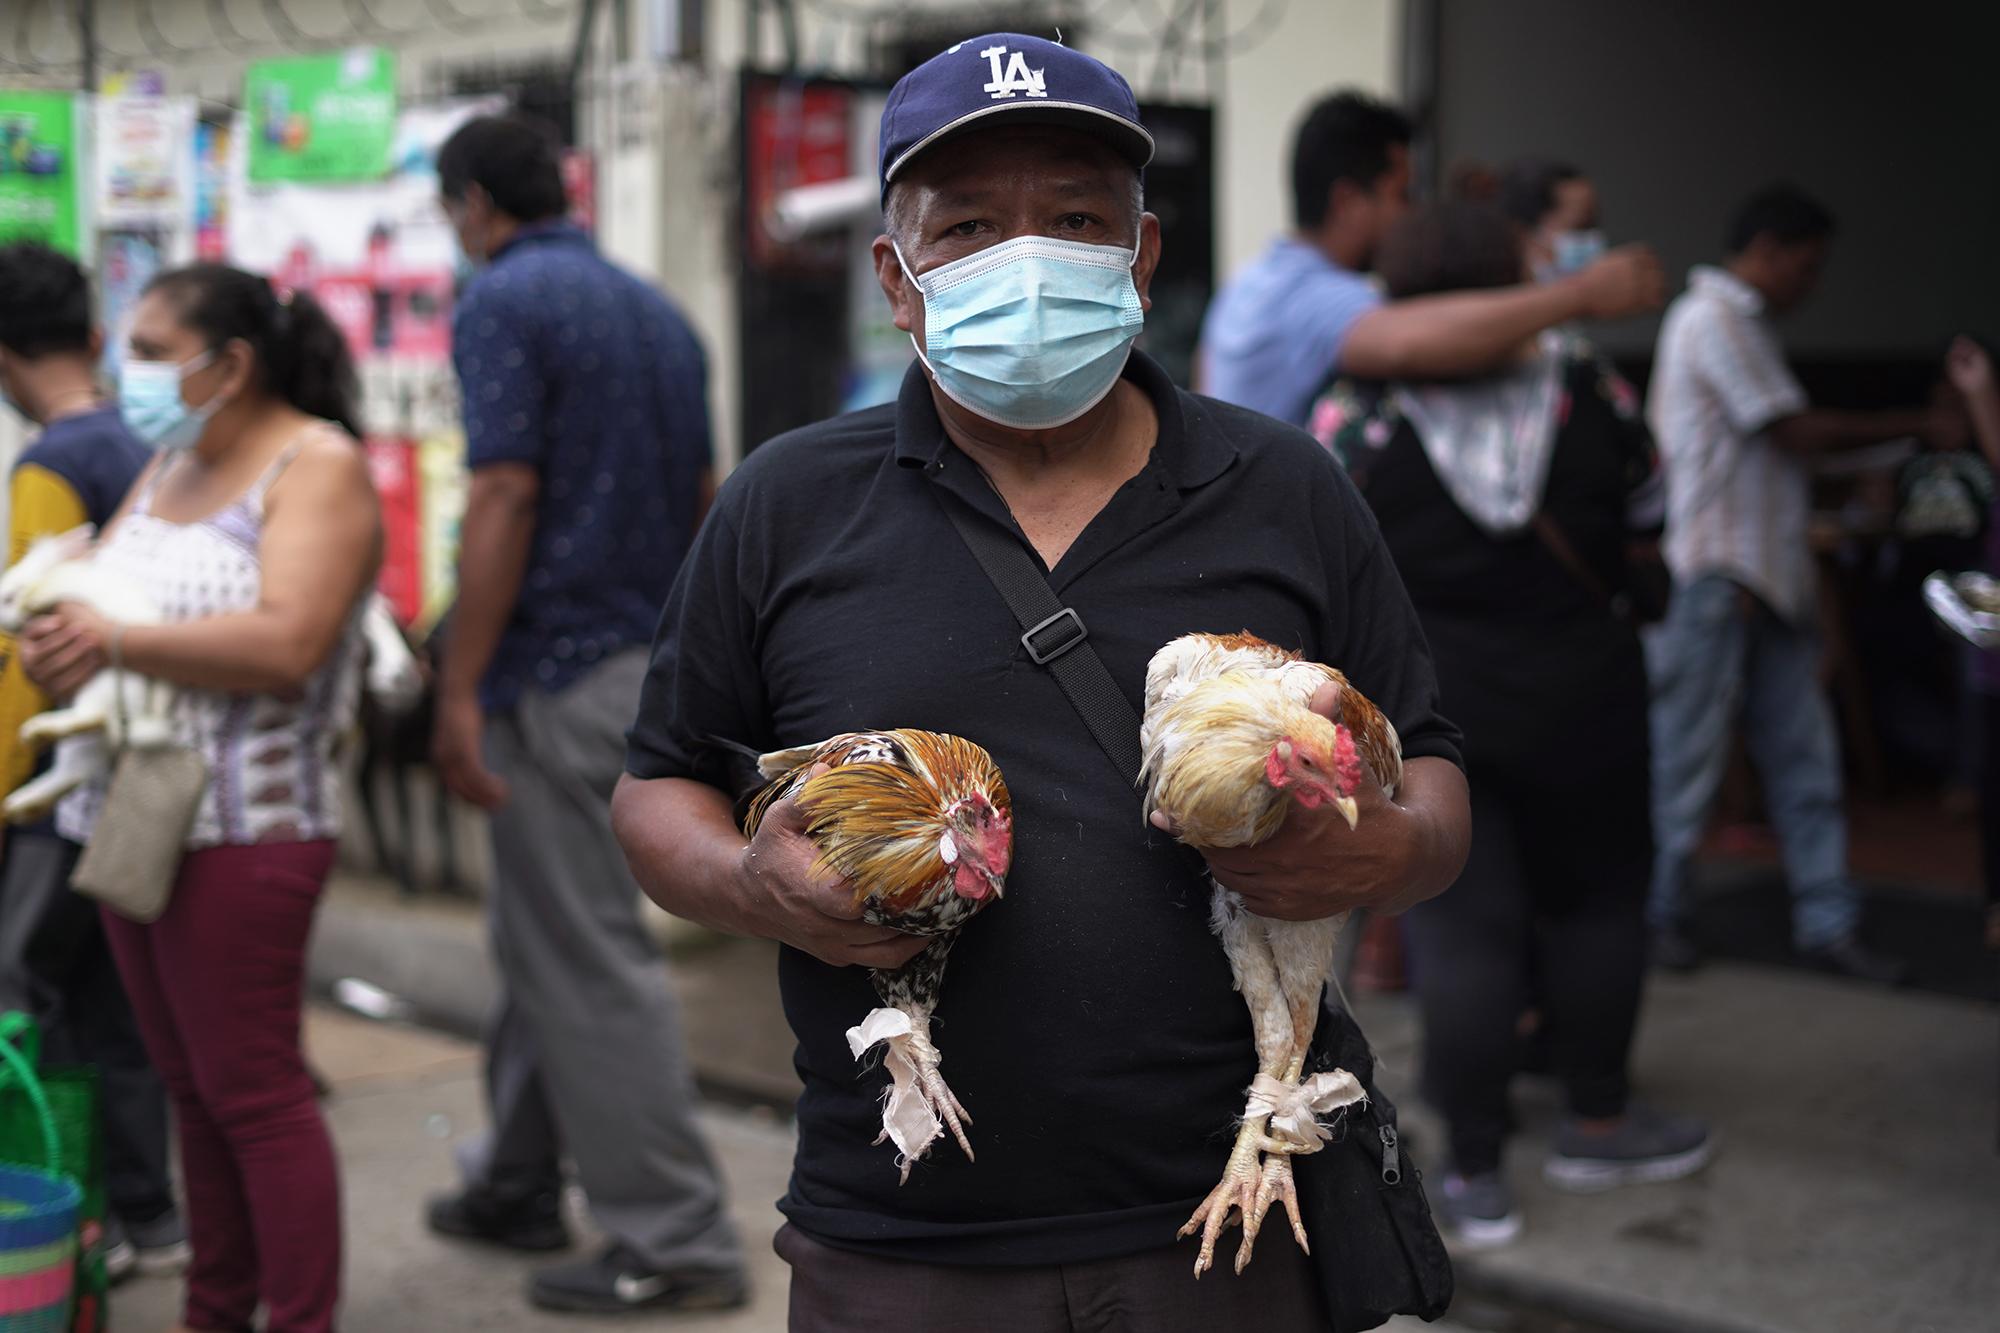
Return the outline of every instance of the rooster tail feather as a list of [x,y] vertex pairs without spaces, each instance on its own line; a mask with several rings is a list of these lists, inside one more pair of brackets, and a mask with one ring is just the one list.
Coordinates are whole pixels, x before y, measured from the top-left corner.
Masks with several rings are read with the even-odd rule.
[[791,773],[811,762],[825,745],[825,741],[759,754],[752,753],[759,773],[766,781],[774,781]]

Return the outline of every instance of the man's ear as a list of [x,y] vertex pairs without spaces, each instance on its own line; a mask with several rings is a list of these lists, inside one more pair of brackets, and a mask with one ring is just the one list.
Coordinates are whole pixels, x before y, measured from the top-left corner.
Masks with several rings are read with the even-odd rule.
[[1133,279],[1143,310],[1150,311],[1152,304],[1150,296],[1150,283],[1157,269],[1162,253],[1161,231],[1158,218],[1152,212],[1144,212],[1140,219],[1137,252],[1133,266]]
[[921,308],[921,297],[905,272],[889,237],[885,234],[877,236],[872,245],[872,255],[879,284],[892,309],[894,326],[905,333],[915,332]]
[[102,360],[106,343],[106,339],[101,326],[93,326],[87,342],[87,351],[91,362],[95,364]]

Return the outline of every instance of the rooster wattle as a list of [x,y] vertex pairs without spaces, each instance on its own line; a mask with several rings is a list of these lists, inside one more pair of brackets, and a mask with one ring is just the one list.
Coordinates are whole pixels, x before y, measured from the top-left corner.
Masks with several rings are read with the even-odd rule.
[[1001,896],[1012,853],[1012,805],[999,769],[983,748],[955,736],[919,730],[846,733],[824,741],[760,756],[759,773],[770,782],[748,807],[743,830],[752,837],[773,803],[794,796],[818,855],[815,869],[834,873],[852,884],[865,921],[912,934],[935,937],[921,953],[895,970],[871,969],[871,980],[883,1004],[846,1034],[857,1061],[882,1042],[892,1082],[884,1097],[882,1135],[897,1146],[902,1181],[947,1124],[969,1160],[974,1154],[964,1128],[972,1121],[939,1073],[940,1055],[930,1039],[930,1022],[952,943],[967,920]]
[[[1246,634],[1182,636],[1158,650],[1149,665],[1141,736],[1148,811],[1163,813],[1181,841],[1197,849],[1258,845],[1278,833],[1293,802],[1308,809],[1331,804],[1353,828],[1359,815],[1354,795],[1370,779],[1392,795],[1403,777],[1400,743],[1389,720],[1336,670]],[[1364,1098],[1358,1079],[1340,1069],[1302,1077],[1344,914],[1317,921],[1277,921],[1252,914],[1238,895],[1216,883],[1212,898],[1212,928],[1221,940],[1251,1015],[1258,1060],[1236,1143],[1220,1182],[1179,1233],[1201,1235],[1195,1275],[1212,1267],[1215,1242],[1233,1211],[1245,1227],[1234,1265],[1239,1272],[1248,1264],[1260,1226],[1274,1201],[1283,1201],[1300,1247],[1309,1249],[1291,1169],[1291,1156],[1317,1151],[1330,1136],[1318,1116]],[[1313,712],[1308,705],[1320,687],[1340,686],[1340,723]]]

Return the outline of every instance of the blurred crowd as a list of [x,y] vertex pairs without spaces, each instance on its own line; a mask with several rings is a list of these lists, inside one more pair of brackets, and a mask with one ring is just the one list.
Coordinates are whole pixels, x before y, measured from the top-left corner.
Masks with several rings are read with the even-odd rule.
[[[1524,1224],[1506,1169],[1512,1078],[1533,1067],[1561,1081],[1566,1113],[1543,1161],[1550,1182],[1583,1193],[1691,1174],[1712,1155],[1702,1108],[1653,1106],[1630,1086],[1646,968],[1697,966],[1689,879],[1739,737],[1754,765],[1790,889],[1794,948],[1811,965],[1873,985],[1900,982],[1907,964],[1870,943],[1849,861],[1841,741],[1825,683],[1815,467],[1841,454],[1895,482],[1926,565],[1994,571],[2000,395],[1988,346],[1968,335],[1949,345],[1929,401],[1867,412],[1815,404],[1786,358],[1783,317],[1809,300],[1839,245],[1837,218],[1806,189],[1774,182],[1717,219],[1713,261],[1671,276],[1643,243],[1614,244],[1587,169],[1540,158],[1454,168],[1439,198],[1416,197],[1409,119],[1390,104],[1346,91],[1315,101],[1299,119],[1269,246],[1223,284],[1206,315],[1194,389],[1311,434],[1365,503],[1421,627],[1470,788],[1471,857],[1455,885],[1397,919],[1425,1035],[1423,1091],[1448,1126],[1431,1202],[1463,1243],[1505,1244]],[[332,1329],[341,1269],[338,1167],[299,1040],[307,936],[343,824],[342,756],[362,704],[367,594],[382,557],[382,523],[354,435],[354,362],[311,295],[220,264],[167,271],[149,285],[123,347],[103,346],[85,273],[49,249],[0,247],[0,393],[38,432],[12,470],[8,562],[90,524],[70,575],[28,569],[0,584],[0,617],[12,634],[0,683],[0,786],[12,795],[0,881],[0,1003],[37,1014],[52,1048],[105,1073],[113,1265],[187,1271],[186,1329]],[[493,947],[506,992],[487,1047],[492,1124],[426,1218],[438,1233],[539,1253],[567,1246],[563,1182],[578,1180],[608,1244],[533,1274],[534,1302],[579,1313],[724,1307],[744,1300],[743,1256],[704,1137],[663,963],[647,931],[612,811],[634,715],[698,684],[761,708],[768,682],[647,651],[696,532],[740,561],[742,586],[706,590],[723,621],[782,584],[771,533],[702,525],[714,494],[703,348],[670,300],[605,260],[568,220],[553,140],[524,118],[476,118],[439,155],[441,204],[476,272],[456,312],[453,339],[471,474],[455,609],[431,694],[430,757],[451,792],[491,812]],[[72,892],[106,827],[151,822],[111,872],[158,884],[150,916]],[[1969,653],[1985,755],[1982,829],[2000,829],[2000,662]],[[1591,325],[1666,308],[1643,392],[1590,341]],[[876,252],[891,299],[926,286],[913,257],[883,241]],[[20,727],[67,700],[77,723],[30,747]],[[912,383],[958,374],[934,329]],[[131,762],[149,745],[198,757],[198,775]],[[1988,902],[2000,903],[2000,836],[1986,840]],[[167,683],[171,702],[123,690],[126,676]],[[179,1141],[180,1199],[168,1168],[169,1106]]]

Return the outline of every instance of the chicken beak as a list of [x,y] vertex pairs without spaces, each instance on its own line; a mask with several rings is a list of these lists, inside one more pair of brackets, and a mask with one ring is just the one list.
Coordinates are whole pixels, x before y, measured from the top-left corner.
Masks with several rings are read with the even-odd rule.
[[988,872],[986,876],[987,882],[992,894],[996,899],[1004,897],[1004,880],[1002,876]]
[[1352,796],[1337,796],[1332,803],[1342,816],[1350,829],[1354,830],[1358,824],[1358,804]]

